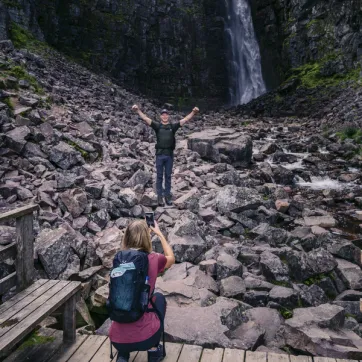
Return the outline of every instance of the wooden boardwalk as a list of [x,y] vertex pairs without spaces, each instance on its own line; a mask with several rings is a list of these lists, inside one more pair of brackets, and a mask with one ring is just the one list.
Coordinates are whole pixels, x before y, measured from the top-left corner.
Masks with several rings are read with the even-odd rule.
[[[89,335],[77,335],[76,343],[67,348],[62,342],[62,332],[51,329],[41,329],[39,334],[49,338],[49,342],[38,345],[32,345],[25,348],[21,347],[10,356],[3,361],[6,362],[110,362],[110,342],[108,338],[103,336]],[[242,350],[218,348],[214,349],[204,349],[199,346],[174,343],[166,343],[167,357],[162,361],[167,362],[348,362],[353,360],[343,360],[331,358],[300,356],[295,356],[284,354],[244,351]],[[147,362],[147,352],[133,352],[129,362]],[[111,362],[116,362],[116,355]]]

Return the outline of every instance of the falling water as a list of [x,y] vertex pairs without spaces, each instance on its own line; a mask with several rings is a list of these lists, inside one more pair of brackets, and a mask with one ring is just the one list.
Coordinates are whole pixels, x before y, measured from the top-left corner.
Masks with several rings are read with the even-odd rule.
[[266,92],[266,90],[261,70],[261,60],[259,47],[254,30],[250,8],[248,0],[225,0],[227,19],[227,24],[226,33],[230,51],[229,54],[229,92],[231,105],[243,104],[248,102]]

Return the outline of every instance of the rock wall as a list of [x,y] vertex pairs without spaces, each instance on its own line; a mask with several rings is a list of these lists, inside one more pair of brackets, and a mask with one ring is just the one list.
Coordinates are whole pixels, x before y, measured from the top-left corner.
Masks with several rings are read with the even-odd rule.
[[260,45],[262,60],[263,74],[269,88],[274,88],[289,76],[288,71],[292,68],[296,68],[308,63],[318,62],[327,63],[326,70],[331,75],[347,72],[356,66],[356,61],[360,60],[362,55],[362,34],[360,30],[362,25],[362,0],[343,1],[339,0],[257,0],[252,2],[255,27]]
[[39,34],[39,28],[49,44],[75,58],[79,58],[94,69],[102,70],[120,81],[128,88],[136,89],[149,96],[173,103],[181,107],[192,97],[193,101],[202,98],[223,102],[227,95],[227,77],[224,56],[224,36],[223,3],[216,0],[204,0],[200,1],[188,0],[146,0],[132,1],[110,0],[53,0],[49,1],[33,0],[1,0],[7,6],[10,19],[25,26]]

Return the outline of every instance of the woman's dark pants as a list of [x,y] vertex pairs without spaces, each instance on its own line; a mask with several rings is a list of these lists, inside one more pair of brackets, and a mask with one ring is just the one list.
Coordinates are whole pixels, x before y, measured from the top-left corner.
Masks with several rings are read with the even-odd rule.
[[166,301],[164,296],[160,293],[154,293],[155,300],[154,304],[157,310],[159,311],[162,318],[162,322],[159,330],[152,336],[148,339],[140,342],[124,344],[118,343],[111,343],[118,351],[119,355],[127,359],[129,358],[130,352],[137,351],[146,351],[150,349],[159,345],[163,331],[163,322],[165,317],[166,309]]

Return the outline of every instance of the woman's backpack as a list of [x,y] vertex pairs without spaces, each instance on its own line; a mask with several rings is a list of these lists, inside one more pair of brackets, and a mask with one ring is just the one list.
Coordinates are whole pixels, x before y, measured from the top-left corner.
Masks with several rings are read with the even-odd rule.
[[113,268],[110,273],[110,281],[109,296],[106,305],[111,320],[121,323],[131,323],[139,320],[148,309],[150,286],[148,282],[148,253],[141,251],[131,249],[118,252],[113,261]]

